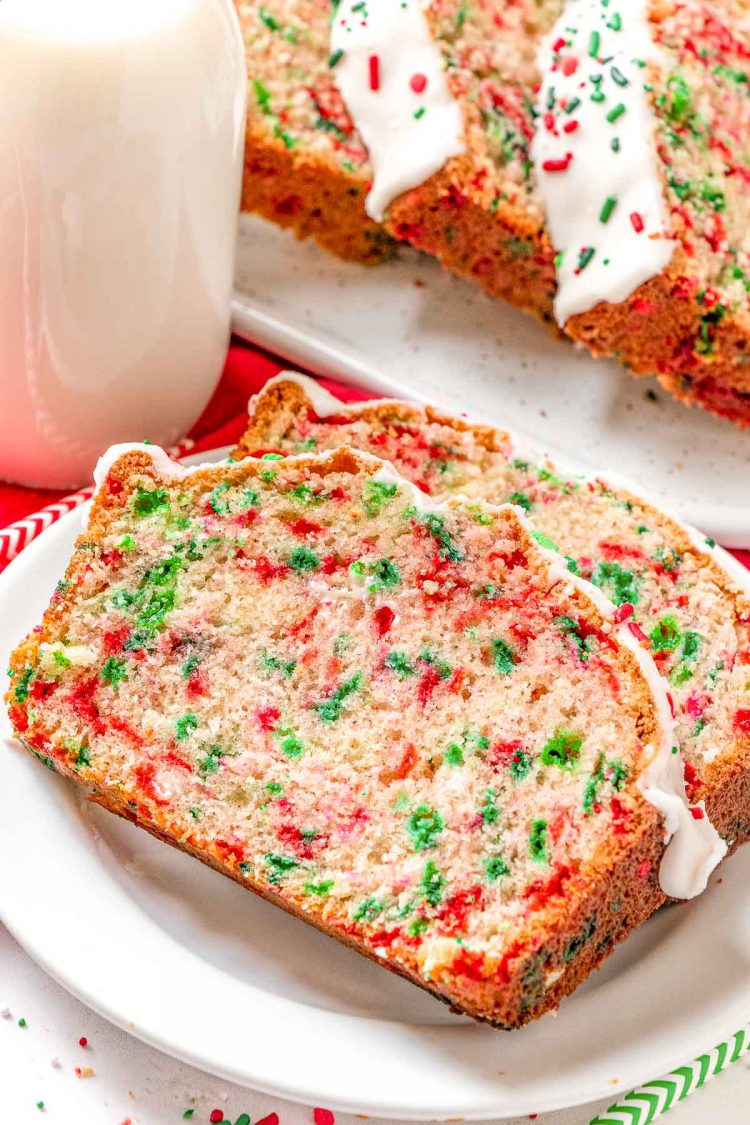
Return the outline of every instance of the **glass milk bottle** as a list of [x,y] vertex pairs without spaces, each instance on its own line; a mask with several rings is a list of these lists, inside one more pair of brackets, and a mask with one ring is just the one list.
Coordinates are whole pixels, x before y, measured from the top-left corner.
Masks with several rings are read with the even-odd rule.
[[220,376],[228,341],[231,291],[243,157],[246,90],[244,51],[232,0],[0,0],[0,478],[39,486],[76,487],[88,481],[98,455],[112,442],[148,439],[165,446],[183,436],[205,406]]

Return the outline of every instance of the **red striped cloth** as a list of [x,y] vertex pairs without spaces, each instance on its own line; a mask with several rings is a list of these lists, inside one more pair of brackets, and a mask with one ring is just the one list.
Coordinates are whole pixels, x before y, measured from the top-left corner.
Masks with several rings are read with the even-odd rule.
[[[176,453],[195,453],[235,443],[245,428],[247,417],[247,403],[250,396],[258,391],[268,379],[285,367],[278,358],[234,342],[229,351],[222,378],[212,399],[184,442],[177,447]],[[39,533],[90,495],[90,488],[73,495],[0,483],[0,571]],[[321,383],[344,401],[356,401],[369,397],[364,392],[323,378]],[[750,551],[734,551],[735,556],[750,568]]]

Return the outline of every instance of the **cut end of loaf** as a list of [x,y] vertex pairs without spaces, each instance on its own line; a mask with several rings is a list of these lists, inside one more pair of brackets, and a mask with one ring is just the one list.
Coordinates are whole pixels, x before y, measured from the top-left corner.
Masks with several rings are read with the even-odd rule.
[[515,1027],[556,1004],[623,934],[662,900],[656,877],[663,844],[661,821],[636,784],[662,740],[658,708],[636,662],[597,607],[546,557],[512,507],[494,510],[470,499],[440,509],[376,461],[345,449],[321,458],[262,459],[180,474],[160,474],[146,448],[123,455],[109,470],[67,574],[41,625],[14,654],[8,703],[17,735],[41,761],[92,789],[97,799],[481,1019]]

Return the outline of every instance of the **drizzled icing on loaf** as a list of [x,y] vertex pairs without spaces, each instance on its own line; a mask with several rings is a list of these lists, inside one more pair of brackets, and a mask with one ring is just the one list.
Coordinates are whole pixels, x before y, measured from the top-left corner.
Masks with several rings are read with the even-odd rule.
[[558,289],[554,305],[557,321],[563,326],[570,316],[588,311],[601,301],[620,303],[645,281],[661,272],[668,265],[676,244],[666,236],[666,215],[654,137],[655,121],[647,97],[650,67],[659,61],[651,35],[645,0],[620,5],[603,0],[568,0],[550,35],[544,39],[538,57],[542,80],[537,105],[536,131],[531,150],[552,241],[558,253],[556,261]]
[[366,201],[367,214],[381,222],[390,203],[403,192],[421,184],[442,167],[449,158],[464,152],[462,115],[448,88],[439,51],[434,43],[419,0],[375,0],[371,3],[342,0],[333,19],[331,41],[335,80],[368,153],[375,173]]

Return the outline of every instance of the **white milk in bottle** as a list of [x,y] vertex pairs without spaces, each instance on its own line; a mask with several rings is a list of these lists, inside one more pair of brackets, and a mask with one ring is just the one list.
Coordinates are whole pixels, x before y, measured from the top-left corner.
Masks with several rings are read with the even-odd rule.
[[0,0],[0,478],[40,486],[75,487],[89,480],[96,458],[109,443],[146,438],[166,446],[183,436],[205,406],[219,378],[227,346],[238,207],[243,160],[246,89],[244,51],[232,0]]

